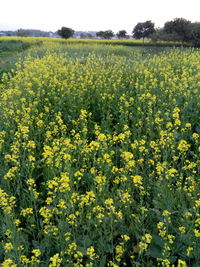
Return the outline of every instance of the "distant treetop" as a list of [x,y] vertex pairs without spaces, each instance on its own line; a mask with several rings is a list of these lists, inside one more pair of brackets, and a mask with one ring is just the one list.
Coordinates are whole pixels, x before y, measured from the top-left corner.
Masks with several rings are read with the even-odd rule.
[[150,21],[142,22],[138,23],[134,28],[132,32],[133,33],[133,37],[137,39],[143,39],[144,41],[144,38],[149,38],[151,34],[152,35],[155,32],[154,23],[149,20]]
[[128,36],[126,30],[121,30],[116,34],[118,39],[124,39],[128,38]]
[[170,34],[176,34],[182,42],[183,41],[189,41],[191,36],[191,21],[187,20],[183,18],[175,18],[174,20],[166,22],[164,25],[164,29],[163,29],[165,33]]
[[96,33],[96,36],[104,39],[112,39],[110,38],[114,37],[114,33],[110,30],[106,30],[108,31],[100,31]]
[[67,39],[73,36],[75,32],[73,29],[65,27],[62,27],[61,29],[57,31],[58,35],[59,35],[63,38]]

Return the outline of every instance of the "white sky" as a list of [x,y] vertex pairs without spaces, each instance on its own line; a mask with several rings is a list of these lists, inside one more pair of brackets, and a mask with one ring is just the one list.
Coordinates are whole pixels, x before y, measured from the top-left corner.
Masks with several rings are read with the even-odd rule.
[[152,20],[155,24],[156,27],[162,27],[166,21],[171,20],[177,17],[182,17],[193,22],[200,21],[200,0],[118,0],[0,0],[1,13],[0,16],[0,30],[15,30],[20,28],[27,29],[38,29],[48,31],[56,31],[62,27],[62,26],[69,27],[77,31],[80,30],[97,31],[110,29],[116,32],[123,29],[130,33],[138,22],[143,22],[147,20]]

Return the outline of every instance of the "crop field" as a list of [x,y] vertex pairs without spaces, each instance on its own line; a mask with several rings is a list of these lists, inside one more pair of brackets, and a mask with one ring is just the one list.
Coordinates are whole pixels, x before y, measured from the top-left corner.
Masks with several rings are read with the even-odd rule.
[[17,40],[28,40],[29,46],[18,48],[18,54],[8,54],[14,59],[11,67],[7,65],[1,76],[0,89],[0,266],[5,267],[38,266],[47,267],[107,267],[135,266],[200,267],[200,50],[192,48],[160,48],[132,47],[107,43],[52,40],[23,38]]

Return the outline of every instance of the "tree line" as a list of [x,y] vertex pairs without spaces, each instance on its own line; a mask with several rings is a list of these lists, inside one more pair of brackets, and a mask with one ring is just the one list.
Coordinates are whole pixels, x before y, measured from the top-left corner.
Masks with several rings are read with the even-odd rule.
[[[165,23],[163,28],[156,29],[154,23],[150,20],[144,21],[146,22],[141,22],[137,23],[133,29],[132,33],[132,37],[136,39],[150,39],[153,41],[172,41],[189,42],[196,46],[200,46],[200,22],[193,23],[190,21],[183,18],[176,18],[172,20]],[[96,37],[103,39],[110,39],[116,36],[119,39],[127,39],[130,37],[125,30],[121,30],[115,35],[112,30],[108,30],[104,31],[100,31],[96,32]],[[73,36],[75,32],[72,28],[63,27],[57,31],[58,35],[59,35],[63,38],[69,38]]]

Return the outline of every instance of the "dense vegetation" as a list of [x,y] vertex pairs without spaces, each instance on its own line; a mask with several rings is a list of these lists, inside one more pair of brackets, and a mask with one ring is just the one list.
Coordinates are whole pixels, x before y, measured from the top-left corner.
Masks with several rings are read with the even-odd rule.
[[3,267],[12,266],[116,266],[200,266],[200,182],[199,178],[200,170],[200,100],[200,50],[192,48],[169,48],[158,52],[154,49],[121,46],[91,42],[84,43],[45,39],[42,44],[29,48],[9,74],[4,73],[0,87],[0,261]]

